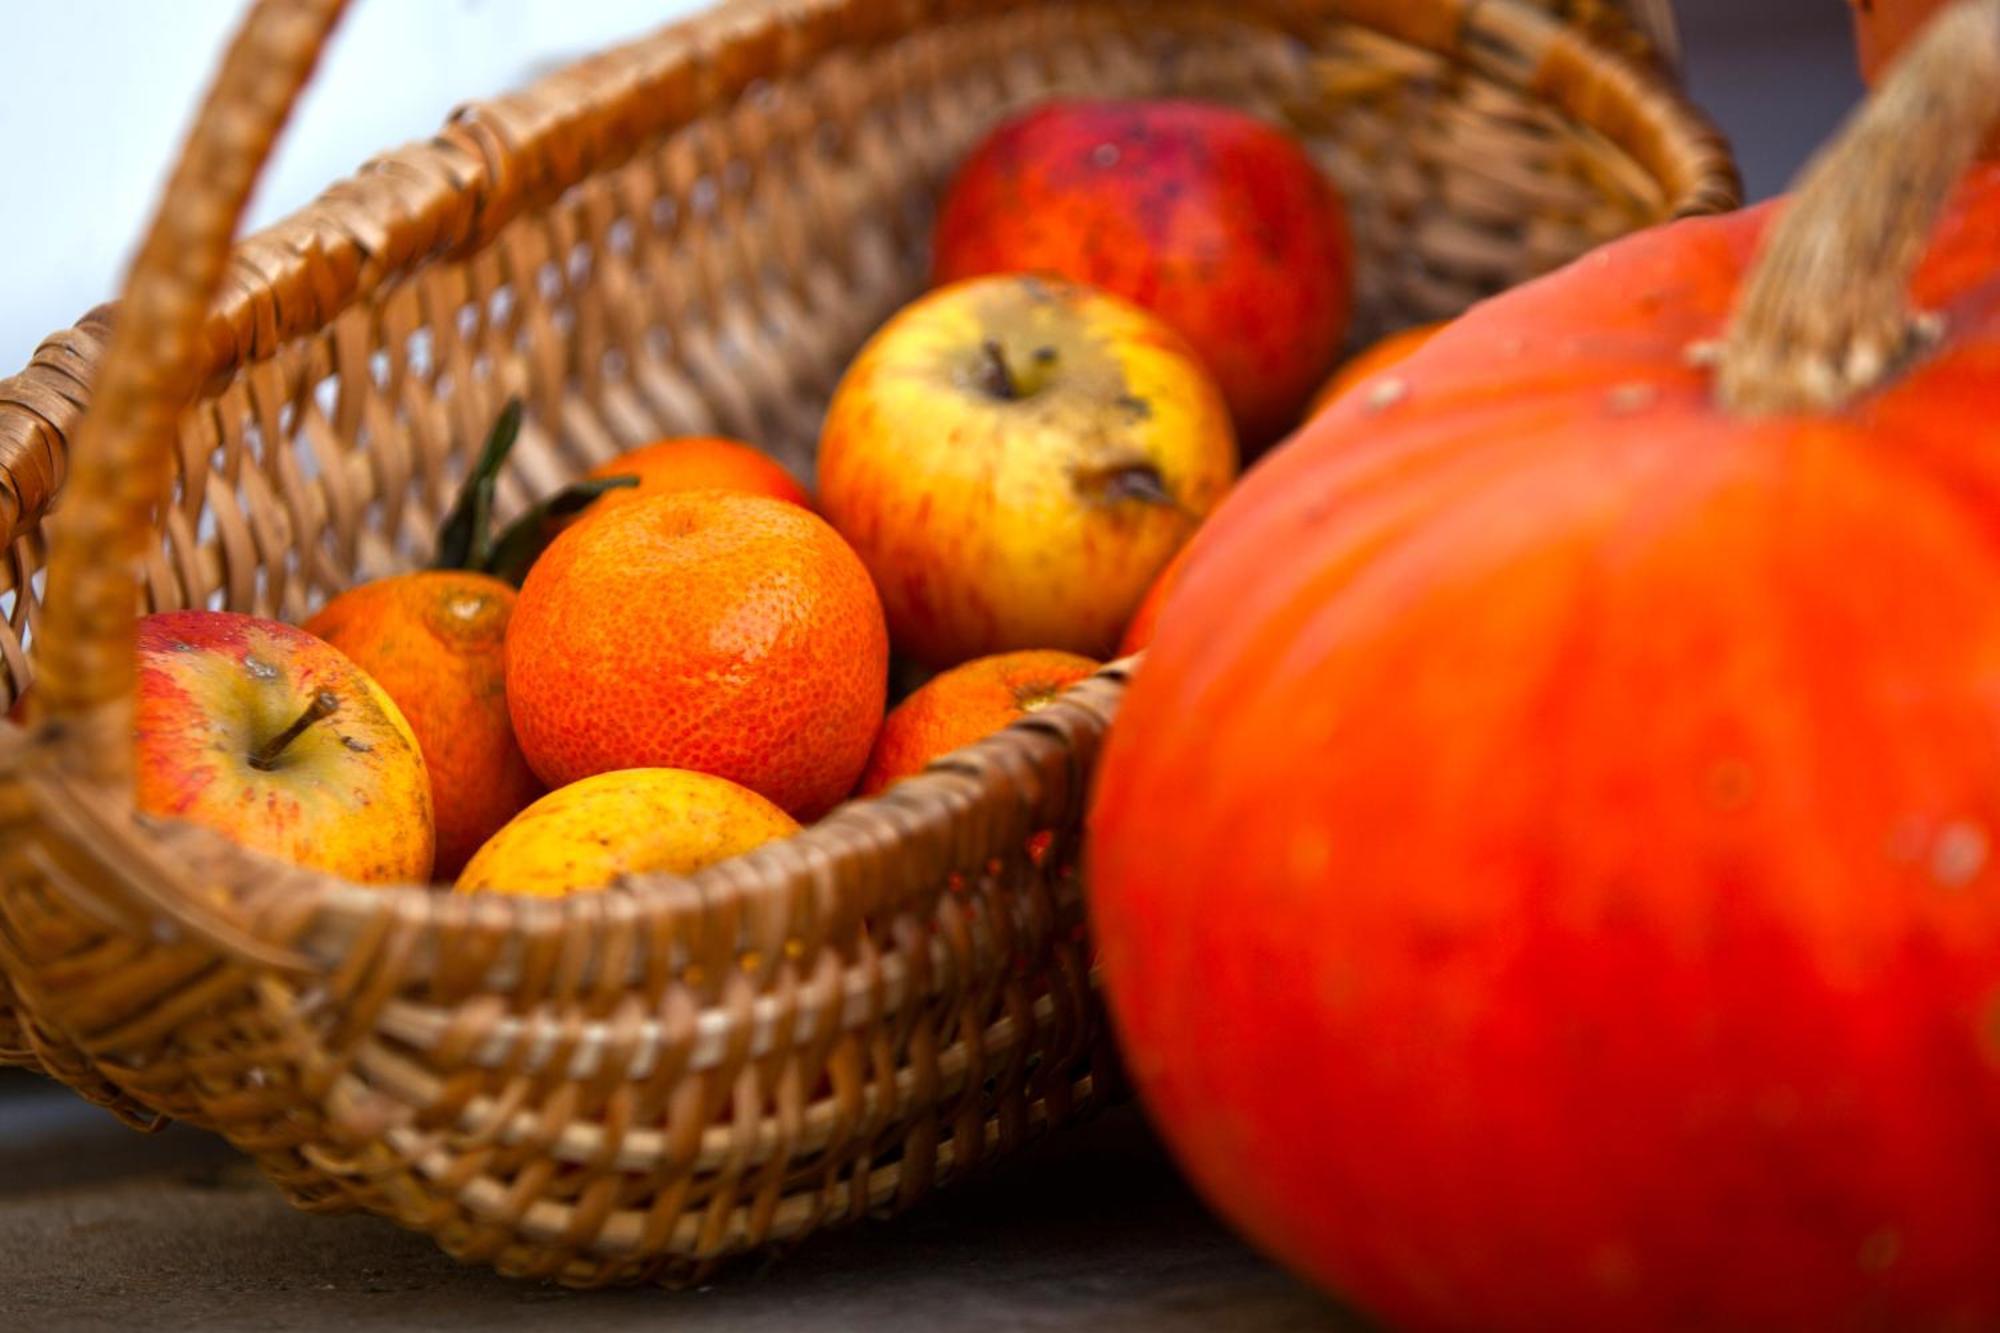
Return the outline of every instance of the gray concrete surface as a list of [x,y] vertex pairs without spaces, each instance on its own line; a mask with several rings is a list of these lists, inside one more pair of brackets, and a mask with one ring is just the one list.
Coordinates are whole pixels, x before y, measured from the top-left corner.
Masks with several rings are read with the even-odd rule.
[[1145,1333],[1358,1329],[1361,1325],[1248,1250],[1213,1220],[1181,1183],[1135,1112],[1122,1110],[1048,1143],[1011,1168],[946,1193],[911,1216],[823,1235],[779,1257],[741,1261],[700,1290],[575,1293],[457,1265],[425,1239],[370,1217],[314,1217],[295,1212],[224,1144],[188,1129],[141,1137],[57,1090],[14,1077],[0,1084],[0,1330],[63,1330],[425,1330],[450,1331],[675,1329],[677,1333],[768,1333],[866,1329],[873,1333],[992,1333],[1080,1328]]

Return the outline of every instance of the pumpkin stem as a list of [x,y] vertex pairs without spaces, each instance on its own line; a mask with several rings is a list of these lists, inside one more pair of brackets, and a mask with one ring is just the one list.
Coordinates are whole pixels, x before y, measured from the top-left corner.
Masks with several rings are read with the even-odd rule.
[[1942,208],[2000,115],[2000,0],[1962,0],[1934,20],[1846,127],[1809,165],[1783,215],[1770,228],[1761,254],[1747,278],[1720,351],[1716,389],[1724,407],[1747,415],[1834,409],[1889,380],[1934,341],[1939,325],[1912,309],[1908,287]]

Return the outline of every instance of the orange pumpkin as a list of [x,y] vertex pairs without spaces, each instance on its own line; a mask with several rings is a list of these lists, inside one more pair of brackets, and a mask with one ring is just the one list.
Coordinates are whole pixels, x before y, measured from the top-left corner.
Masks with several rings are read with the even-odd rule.
[[1347,360],[1313,396],[1305,415],[1308,419],[1322,411],[1339,397],[1361,382],[1404,361],[1444,328],[1448,320],[1405,328],[1381,338]]
[[2000,1327],[2000,523],[2000,167],[1979,167],[1929,228],[1978,141],[1972,110],[2000,97],[2000,0],[1943,19],[1792,204],[1645,232],[1471,312],[1401,366],[1402,394],[1344,399],[1258,468],[1212,518],[1113,729],[1092,814],[1092,906],[1111,1008],[1137,1085],[1175,1152],[1211,1202],[1275,1254],[1396,1328],[1564,1329]]
[[1192,546],[1191,538],[1161,570],[1144,596],[1122,635],[1117,653],[1121,658],[1142,652],[1154,636],[1162,605],[1178,581]]

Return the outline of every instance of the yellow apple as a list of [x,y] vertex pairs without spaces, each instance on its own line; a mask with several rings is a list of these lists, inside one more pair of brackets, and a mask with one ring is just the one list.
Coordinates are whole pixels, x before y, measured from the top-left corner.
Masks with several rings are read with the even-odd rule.
[[337,649],[291,625],[228,612],[182,611],[145,616],[140,622],[137,709],[137,802],[142,810],[204,825],[244,845],[359,882],[425,882],[432,871],[434,832],[430,782],[417,741],[397,707],[375,683]]
[[939,667],[999,652],[1039,647],[1107,657],[1149,584],[1233,481],[1237,453],[1226,405],[1211,378],[1179,335],[1140,308],[1086,287],[1027,274],[974,279],[938,290],[902,311],[876,334],[848,370],[829,407],[818,460],[822,511],[858,551],[879,587],[893,638],[904,653]]

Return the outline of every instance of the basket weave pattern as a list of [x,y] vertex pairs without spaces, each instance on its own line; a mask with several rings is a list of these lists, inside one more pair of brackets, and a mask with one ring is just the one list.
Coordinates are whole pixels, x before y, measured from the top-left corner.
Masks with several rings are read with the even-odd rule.
[[[1520,0],[1201,4],[764,1],[739,4],[568,68],[523,92],[466,108],[434,140],[382,157],[293,218],[234,247],[213,302],[204,299],[153,395],[171,412],[172,482],[140,549],[144,607],[221,606],[297,620],[341,587],[418,563],[471,453],[508,395],[530,410],[501,501],[509,509],[633,445],[669,432],[737,434],[807,473],[822,404],[859,341],[922,285],[931,201],[944,174],[999,116],[1050,93],[1201,95],[1256,109],[1301,133],[1350,199],[1360,257],[1360,335],[1442,316],[1640,225],[1734,202],[1727,152],[1650,71]],[[1113,668],[1015,729],[792,839],[688,879],[657,878],[559,902],[358,889],[260,859],[196,830],[134,819],[119,778],[120,679],[32,734],[0,723],[0,1060],[37,1066],[137,1122],[173,1117],[221,1129],[306,1207],[370,1209],[431,1232],[458,1255],[581,1284],[689,1274],[722,1255],[905,1202],[1104,1098],[1113,1066],[1092,985],[1076,866],[1084,788],[1123,678]],[[112,333],[102,310],[46,342],[0,397],[0,705],[61,649],[54,699],[85,698],[98,659],[117,661],[119,606],[41,643],[47,532],[99,514],[88,494],[49,520]],[[308,65],[333,0],[264,0],[257,21]],[[1639,49],[1610,6],[1573,0],[1569,17]],[[1046,859],[1026,853],[1040,830],[1056,835]]]

